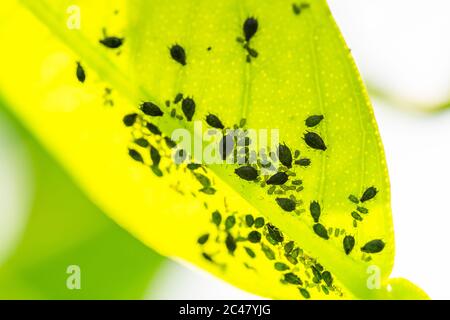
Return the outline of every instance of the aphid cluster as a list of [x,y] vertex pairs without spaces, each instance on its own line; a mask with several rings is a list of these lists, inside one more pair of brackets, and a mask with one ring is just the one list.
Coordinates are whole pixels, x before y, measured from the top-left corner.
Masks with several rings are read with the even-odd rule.
[[257,20],[252,17],[248,17],[245,21],[243,25],[243,31],[244,37],[240,36],[236,38],[237,42],[241,43],[243,48],[245,49],[247,53],[246,60],[250,64],[251,60],[258,57],[258,53],[254,48],[250,47],[250,42],[258,30],[259,25]]
[[226,264],[222,263],[221,252],[233,256],[243,256],[237,252],[242,252],[244,257],[243,266],[256,272],[259,270],[253,263],[254,259],[262,257],[273,265],[274,269],[281,273],[280,282],[289,286],[297,286],[300,295],[306,299],[310,298],[312,288],[321,291],[328,295],[331,291],[338,295],[342,295],[341,290],[334,285],[331,273],[323,268],[316,260],[306,254],[294,241],[290,241],[278,228],[261,217],[255,217],[250,214],[243,215],[226,210],[226,215],[216,210],[211,213],[210,221],[214,227],[211,232],[199,235],[197,241],[201,249],[201,256],[209,262],[214,264],[226,270]]

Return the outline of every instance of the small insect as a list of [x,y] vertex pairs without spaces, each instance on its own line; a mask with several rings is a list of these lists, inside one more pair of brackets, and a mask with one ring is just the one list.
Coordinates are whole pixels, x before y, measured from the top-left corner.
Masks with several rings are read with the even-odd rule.
[[232,235],[230,234],[228,234],[226,238],[225,243],[229,253],[232,255],[233,255],[237,247],[236,242]]
[[155,125],[151,123],[146,123],[146,128],[153,134],[157,135],[161,135],[162,133],[159,128]]
[[170,49],[170,54],[172,58],[173,59],[177,62],[184,66],[186,65],[186,54],[184,48],[178,44],[174,44]]
[[125,115],[123,119],[123,122],[125,126],[130,127],[134,125],[136,121],[138,114],[134,113],[126,115]]
[[290,284],[298,285],[302,285],[303,283],[302,281],[298,276],[291,272],[284,274],[284,281],[285,281]]
[[219,211],[218,212],[217,210],[212,213],[212,218],[211,218],[213,223],[214,223],[218,228],[222,220],[222,217]]
[[311,215],[313,218],[315,223],[317,223],[319,220],[321,213],[321,209],[320,204],[316,201],[312,201],[310,204],[310,211]]
[[210,45],[208,48],[207,46],[207,51],[211,51],[212,49],[212,47]]
[[211,186],[211,182],[209,178],[204,175],[200,173],[194,173],[195,178],[199,181],[202,186],[206,188]]
[[378,191],[374,186],[367,188],[360,199],[361,202],[365,202],[372,199],[373,198],[377,195]]
[[144,138],[139,138],[134,140],[134,143],[141,147],[146,148],[149,146],[149,142]]
[[281,163],[288,168],[291,168],[292,166],[292,154],[290,149],[285,144],[281,145],[281,143],[278,147],[278,156]]
[[153,173],[158,177],[162,177],[163,175],[162,171],[160,170],[158,166],[153,165],[150,167]]
[[252,215],[250,214],[249,214],[245,216],[245,220],[246,224],[248,227],[252,227],[254,223],[254,219]]
[[129,149],[128,152],[130,157],[134,160],[138,162],[144,163],[142,155],[137,151],[134,149]]
[[124,41],[124,38],[120,38],[115,36],[105,36],[103,39],[99,40],[100,43],[106,47],[112,49],[116,49],[122,46]]
[[328,232],[326,228],[321,224],[319,223],[315,223],[313,227],[314,232],[320,237],[326,240],[330,239],[329,238]]
[[210,262],[214,262],[212,258],[209,254],[205,253],[202,253],[203,258]]
[[216,190],[215,188],[211,187],[205,187],[201,189],[198,191],[208,195],[212,195],[215,194]]
[[311,132],[307,132],[306,134],[305,132],[304,139],[305,141],[308,146],[314,149],[325,151],[327,148],[323,140],[317,133]]
[[188,169],[193,171],[201,167],[201,164],[193,163],[189,163],[187,166]]
[[161,116],[164,114],[159,107],[155,104],[151,102],[143,102],[140,107],[141,111],[146,115],[156,117]]
[[359,213],[367,214],[369,212],[367,208],[359,206],[357,207],[357,211],[361,212]]
[[296,202],[289,198],[276,198],[276,201],[279,206],[285,211],[290,212],[294,211],[296,207]]
[[294,246],[295,245],[293,241],[291,241],[287,242],[284,246],[284,251],[287,255],[288,254],[293,250]]
[[255,18],[251,17],[250,17],[246,19],[243,26],[243,30],[245,38],[246,42],[250,41],[253,36],[254,36],[258,29],[258,22]]
[[275,262],[274,267],[277,271],[285,271],[290,269],[289,266],[284,263],[280,262]]
[[247,247],[244,247],[244,248],[246,252],[251,258],[255,258],[256,256],[255,252],[251,249]]
[[247,181],[253,181],[257,179],[258,175],[258,173],[256,169],[251,166],[247,165],[248,166],[243,166],[236,169],[235,170],[235,174],[239,176],[242,180],[243,179]]
[[209,234],[205,234],[201,236],[200,236],[197,241],[197,243],[201,245],[205,244],[208,240],[209,238]]
[[170,137],[164,137],[165,142],[167,146],[167,147],[171,149],[176,147],[177,145],[177,143],[173,141]]
[[296,166],[297,165],[299,165],[305,167],[309,166],[311,164],[311,160],[307,158],[302,158],[295,161]]
[[353,249],[355,244],[355,240],[353,236],[349,235],[348,235],[344,237],[343,241],[343,245],[344,251],[346,254],[346,255],[350,254],[350,253]]
[[269,247],[263,244],[261,244],[261,248],[266,257],[270,260],[274,260],[275,258],[275,254],[273,250]]
[[295,150],[294,154],[294,158],[297,159],[300,155],[300,151],[299,150]]
[[322,274],[322,278],[328,287],[331,287],[333,282],[333,278],[330,272],[328,271],[324,271]]
[[260,228],[264,226],[265,222],[264,218],[262,217],[257,217],[255,220],[254,224],[255,228]]
[[267,224],[267,230],[269,235],[276,243],[283,242],[284,238],[282,234],[279,229],[271,224]]
[[220,120],[216,115],[210,114],[208,116],[207,114],[206,120],[207,124],[214,128],[220,129],[224,129],[224,126]]
[[277,172],[277,173],[271,176],[266,182],[267,185],[282,185],[288,181],[289,176],[284,172]]
[[233,228],[236,223],[236,219],[235,216],[231,215],[232,216],[228,216],[225,220],[225,229],[228,230],[232,228]]
[[321,281],[322,277],[321,273],[320,272],[316,267],[312,266],[311,269],[312,272],[314,276],[313,282],[314,281],[315,283],[319,283]]
[[354,195],[349,195],[348,199],[352,202],[356,204],[357,204],[359,203],[359,199]]
[[252,243],[257,243],[261,241],[261,234],[257,231],[251,231],[248,235],[248,240]]
[[322,115],[313,115],[309,117],[305,120],[305,125],[308,127],[314,127],[318,125],[324,118],[324,116]]
[[309,291],[305,289],[300,287],[299,290],[300,294],[306,299],[310,299],[310,295]]
[[196,106],[195,101],[191,98],[184,98],[182,102],[182,110],[185,116],[188,121],[191,121],[193,116],[195,112]]
[[182,101],[183,98],[183,94],[182,93],[178,93],[175,97],[173,101],[174,104],[178,104],[181,100]]
[[150,146],[150,155],[153,165],[157,167],[159,165],[161,158],[159,151],[154,147],[152,146]]
[[364,219],[355,211],[354,210],[351,214],[351,215],[354,219],[358,221],[362,221]]
[[239,123],[239,127],[241,128],[245,127],[247,120],[244,118],[242,118]]
[[77,63],[76,74],[77,78],[80,83],[84,83],[86,79],[86,75],[85,71],[80,62],[75,62]]
[[385,243],[381,240],[380,239],[377,239],[370,241],[367,243],[362,247],[361,246],[361,251],[367,253],[377,253],[381,252],[384,248],[385,247]]

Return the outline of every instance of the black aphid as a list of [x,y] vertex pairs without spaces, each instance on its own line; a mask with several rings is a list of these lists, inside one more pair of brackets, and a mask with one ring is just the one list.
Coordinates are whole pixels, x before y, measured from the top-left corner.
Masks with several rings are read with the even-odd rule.
[[276,201],[279,206],[285,211],[290,212],[294,211],[296,207],[296,202],[289,198],[276,198]]
[[189,163],[187,166],[188,169],[193,171],[201,167],[201,164],[193,163]]
[[289,176],[284,172],[277,172],[277,173],[271,176],[266,182],[267,185],[282,185],[288,181]]
[[255,220],[254,224],[255,228],[260,228],[264,226],[265,222],[264,218],[262,217],[257,217]]
[[222,159],[222,160],[226,160],[227,158],[232,152],[234,148],[234,140],[232,136],[230,135],[224,135],[219,143],[219,151],[221,155]]
[[306,134],[305,132],[304,139],[305,141],[308,146],[314,149],[325,151],[327,148],[323,140],[317,133],[313,132],[307,132]]
[[354,210],[351,214],[351,215],[354,219],[358,221],[362,221],[364,219],[355,211]]
[[194,173],[195,178],[197,179],[204,188],[210,187],[211,186],[211,182],[209,178],[206,176],[200,173]]
[[248,240],[252,243],[257,243],[261,241],[261,234],[257,231],[251,231],[248,235]]
[[316,223],[313,227],[314,232],[320,237],[327,240],[329,239],[328,231],[327,230],[322,224],[318,223]]
[[205,234],[201,236],[200,236],[197,241],[197,243],[201,245],[205,244],[208,240],[209,238],[209,234]]
[[299,289],[300,294],[306,299],[309,299],[310,298],[310,294],[308,290],[301,287]]
[[283,242],[284,238],[283,235],[278,228],[277,228],[271,224],[267,224],[267,228],[268,234],[276,243]]
[[228,234],[225,241],[226,246],[230,254],[233,254],[237,247],[236,242],[234,238],[231,234]]
[[355,240],[353,236],[349,235],[348,235],[344,237],[343,241],[343,245],[344,251],[346,254],[346,255],[350,254],[350,253],[353,249],[355,244]]
[[292,154],[290,148],[285,145],[286,144],[281,145],[281,143],[278,147],[278,156],[281,163],[288,168],[291,168],[292,166]]
[[248,166],[243,166],[236,169],[235,170],[235,174],[236,174],[242,179],[249,181],[253,181],[257,179],[258,175],[258,173],[256,169],[251,166],[247,165]]
[[167,147],[171,149],[176,147],[177,145],[178,144],[169,137],[164,137],[165,142],[167,146]]
[[157,135],[161,135],[162,133],[159,128],[155,125],[151,123],[147,123],[146,126],[147,129],[153,134]]
[[161,177],[163,176],[163,174],[161,170],[160,170],[158,166],[154,165],[153,165],[150,167],[152,171],[156,176]]
[[370,211],[368,209],[364,207],[358,206],[357,209],[360,213],[366,214]]
[[292,241],[287,242],[284,246],[284,250],[286,254],[288,254],[293,250],[295,243]]
[[178,93],[175,97],[173,103],[176,104],[180,102],[183,98],[183,94],[182,93]]
[[255,18],[251,17],[250,17],[246,19],[243,26],[243,30],[245,38],[245,39],[247,42],[254,36],[258,29],[258,22]]
[[80,62],[77,62],[76,75],[79,82],[84,83],[86,78],[86,74],[85,71]]
[[134,143],[140,146],[140,147],[147,148],[149,146],[149,142],[144,138],[139,138],[134,140]]
[[249,214],[245,216],[245,220],[246,224],[248,227],[252,227],[254,223],[254,217],[250,214]]
[[212,213],[212,218],[211,218],[213,223],[218,227],[220,224],[222,220],[222,217],[219,211],[218,212],[217,210]]
[[231,215],[232,216],[228,216],[225,220],[225,229],[228,230],[232,228],[233,228],[236,223],[236,219],[235,216]]
[[142,112],[147,115],[150,116],[156,117],[164,115],[163,114],[163,113],[159,107],[155,104],[151,102],[143,102],[140,107]]
[[375,197],[378,192],[378,191],[374,186],[367,188],[360,199],[361,202],[364,202],[370,200]]
[[312,201],[310,204],[310,211],[311,215],[316,223],[318,222],[321,214],[321,209],[320,204],[316,201]]
[[312,266],[311,268],[312,274],[313,272],[314,277],[313,281],[316,283],[319,283],[322,278],[322,276],[319,270],[314,266]]
[[333,282],[333,278],[330,272],[328,271],[324,271],[322,274],[322,278],[328,287],[331,287]]
[[267,245],[261,244],[261,248],[266,257],[270,260],[274,260],[275,258],[275,254],[273,250],[269,247]]
[[203,258],[210,262],[214,262],[212,258],[209,254],[205,253],[202,253]]
[[380,239],[377,239],[370,241],[367,243],[362,247],[361,246],[361,251],[367,253],[377,253],[381,252],[384,248],[385,247],[385,243],[381,240]]
[[182,102],[182,110],[184,114],[188,121],[191,121],[193,116],[195,112],[196,106],[195,101],[191,98],[184,98]]
[[244,247],[244,248],[246,252],[251,258],[255,258],[256,256],[256,255],[253,250],[247,247]]
[[357,204],[359,203],[359,199],[354,195],[349,195],[348,199],[352,202],[356,204]]
[[289,266],[284,263],[280,262],[275,262],[274,267],[277,271],[284,271],[289,270]]
[[207,124],[214,128],[220,129],[224,129],[224,126],[220,120],[216,115],[210,114],[208,116],[207,114],[206,120]]
[[154,166],[158,166],[160,162],[161,158],[159,151],[154,147],[152,146],[150,146],[150,155],[152,162]]
[[121,38],[113,36],[109,36],[107,37],[102,38],[104,39],[99,40],[100,43],[106,47],[112,49],[116,49],[122,46],[124,41],[124,38]]
[[170,49],[170,54],[173,59],[179,63],[184,66],[186,65],[186,54],[184,48],[179,45],[180,44],[174,44]]
[[301,279],[296,275],[293,273],[292,272],[284,274],[284,279],[287,283],[297,285],[302,285],[303,283]]
[[130,157],[136,161],[143,163],[144,162],[143,159],[142,155],[137,151],[134,149],[129,149],[128,152]]
[[296,159],[295,164],[298,165],[306,167],[310,165],[311,164],[311,160],[307,158],[302,158],[297,160]]
[[134,125],[136,121],[138,114],[134,113],[126,115],[125,115],[123,119],[123,124],[124,122],[125,126],[129,127]]
[[322,115],[313,115],[309,117],[305,120],[306,127],[314,127],[318,125],[324,118],[324,116]]

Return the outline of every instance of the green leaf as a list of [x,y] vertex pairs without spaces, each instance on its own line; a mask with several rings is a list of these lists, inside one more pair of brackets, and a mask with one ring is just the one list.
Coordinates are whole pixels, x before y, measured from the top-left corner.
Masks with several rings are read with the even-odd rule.
[[[367,95],[351,57],[325,2],[318,0],[292,5],[291,1],[197,1],[177,0],[168,2],[152,1],[36,1],[22,1],[35,17],[19,6],[10,6],[14,19],[4,22],[3,30],[15,30],[14,36],[4,31],[1,38],[15,49],[2,54],[0,88],[11,102],[12,109],[68,170],[88,193],[112,218],[146,244],[163,254],[189,261],[240,287],[264,296],[279,298],[384,298],[396,296],[388,287],[394,256],[394,243],[390,205],[390,191],[382,145]],[[204,163],[193,172],[185,163],[175,163],[165,142],[176,130],[186,129],[193,139],[202,137],[209,127],[206,118],[213,113],[226,128],[241,127],[257,130],[279,129],[280,144],[271,149],[279,154],[281,168],[289,178],[282,186],[266,185],[263,170],[267,157],[254,165]],[[129,158],[130,143],[141,136],[146,136],[161,156],[158,166],[153,165],[148,150],[140,149]],[[65,29],[67,6],[79,4],[82,20],[82,30]],[[256,219],[263,217],[266,224],[260,227],[261,243],[248,242],[246,236],[258,226],[248,227],[244,219],[250,213]],[[183,145],[176,153],[181,158],[200,163],[199,156],[208,146],[188,148]],[[348,199],[351,194],[363,199],[368,212],[362,221],[355,221],[351,214],[357,205]],[[108,35],[124,39],[120,49],[107,48],[98,43],[104,27]],[[367,286],[368,266],[379,267],[381,288],[374,291]],[[385,245],[382,251],[370,254],[355,249],[374,239],[381,239]],[[333,279],[331,285],[310,280],[312,268],[319,269]],[[227,145],[221,156],[234,154],[234,140],[220,137],[215,145]],[[86,70],[86,80],[81,84],[75,74],[75,61],[81,61]],[[307,212],[312,201],[320,203],[319,224]],[[148,134],[143,128],[148,121],[156,125],[164,136]],[[130,127],[123,124],[124,115],[138,113],[139,121]],[[154,103],[162,112],[141,112],[142,102]],[[274,268],[276,261],[291,267],[287,278]],[[342,244],[348,234],[355,238],[355,248],[350,252]],[[324,116],[314,127],[307,127],[306,120],[312,116]],[[402,290],[400,295],[426,296],[418,290]],[[378,192],[369,199],[363,192],[373,186]],[[283,247],[292,241],[294,249],[285,255]],[[208,242],[199,245],[198,238],[209,233]],[[407,281],[401,280],[405,288],[413,288]],[[299,156],[310,161],[293,161]],[[34,52],[31,60],[28,52],[31,47]],[[200,189],[208,181],[208,190]],[[274,240],[274,229],[280,233]],[[13,66],[8,61],[21,61]]]
[[[16,249],[4,265],[0,266],[0,298],[5,299],[125,299],[142,298],[148,288],[150,282],[163,261],[162,257],[148,249],[109,219],[86,198],[72,180],[18,123],[8,116],[25,147],[34,171],[34,195],[27,226]],[[80,266],[80,290],[69,290],[65,283],[70,275],[66,272],[71,265]],[[0,101],[0,117],[5,116],[4,107]]]

